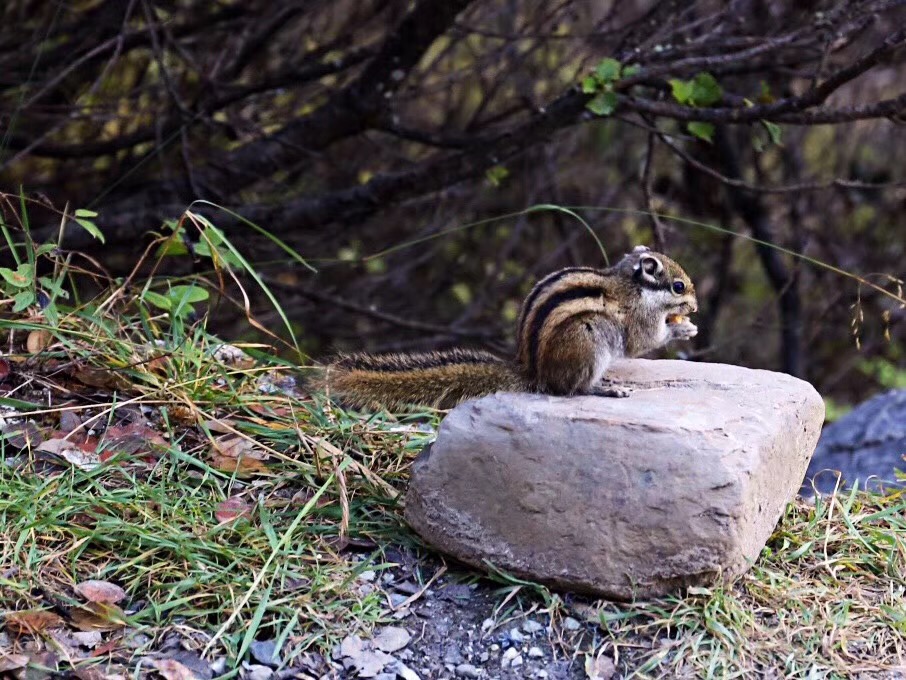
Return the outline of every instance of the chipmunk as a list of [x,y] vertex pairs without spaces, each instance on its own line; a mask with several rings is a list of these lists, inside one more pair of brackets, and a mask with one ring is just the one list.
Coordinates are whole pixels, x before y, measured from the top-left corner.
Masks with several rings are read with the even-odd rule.
[[689,339],[697,334],[697,328],[685,315],[698,311],[693,282],[675,261],[640,245],[608,269],[570,267],[548,274],[535,285],[523,303],[517,326],[517,350],[515,360],[507,361],[485,351],[464,349],[418,353],[341,355],[327,367],[323,381],[334,395],[355,406],[395,408],[409,403],[449,408],[464,400],[500,391],[537,392],[556,395],[588,394],[615,397],[630,396],[627,388],[601,382],[608,368],[617,357],[642,355],[675,339]]

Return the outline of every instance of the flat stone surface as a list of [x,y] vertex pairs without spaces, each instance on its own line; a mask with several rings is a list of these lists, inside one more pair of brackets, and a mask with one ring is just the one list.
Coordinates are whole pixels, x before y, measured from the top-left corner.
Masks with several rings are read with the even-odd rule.
[[824,428],[800,491],[801,496],[808,497],[814,495],[815,489],[824,494],[833,492],[840,478],[839,487],[845,490],[856,484],[863,488],[877,491],[904,487],[906,482],[896,476],[896,470],[906,470],[906,390],[891,390],[876,396],[861,404],[848,414]]
[[501,393],[461,404],[444,419],[436,442],[415,461],[407,497],[406,517],[414,529],[437,548],[481,569],[489,563],[515,574],[572,591],[589,592],[615,599],[646,598],[712,582],[720,575],[742,574],[759,554],[788,501],[796,494],[815,446],[824,416],[824,402],[809,384],[788,375],[718,364],[632,359],[617,363],[607,376],[635,389],[630,398],[572,397]]

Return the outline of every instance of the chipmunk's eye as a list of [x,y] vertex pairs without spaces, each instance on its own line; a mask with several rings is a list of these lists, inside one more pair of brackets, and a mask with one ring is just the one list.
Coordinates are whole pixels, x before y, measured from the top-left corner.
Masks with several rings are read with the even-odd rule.
[[681,294],[685,292],[686,287],[684,282],[678,280],[673,282],[672,287],[673,292],[677,294]]

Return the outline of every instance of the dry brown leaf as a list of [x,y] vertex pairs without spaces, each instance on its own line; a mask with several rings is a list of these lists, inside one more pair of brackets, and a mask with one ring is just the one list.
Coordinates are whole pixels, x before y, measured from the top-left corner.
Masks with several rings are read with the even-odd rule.
[[152,659],[151,663],[162,677],[166,680],[198,680],[199,676],[187,667],[174,659]]
[[53,337],[49,331],[41,329],[39,330],[32,330],[29,334],[26,340],[26,351],[31,354],[36,354],[47,348],[53,342]]
[[4,358],[0,358],[0,382],[6,379],[9,375],[11,371],[11,365],[9,361]]
[[10,447],[18,449],[33,448],[40,444],[44,439],[43,435],[35,423],[31,421],[20,423],[6,423],[0,430],[6,441]]
[[80,444],[62,438],[52,438],[41,443],[35,450],[54,454],[60,456],[71,464],[83,470],[90,470],[98,467],[101,463],[100,455],[96,452],[97,444],[97,439],[89,436],[84,443]]
[[233,496],[219,503],[215,512],[215,517],[219,523],[226,523],[243,517],[247,518],[251,516],[251,506],[246,500],[238,496]]
[[23,668],[28,664],[29,660],[28,656],[20,654],[8,654],[0,651],[0,673],[11,671]]
[[222,434],[230,434],[235,431],[236,421],[232,419],[223,418],[225,419],[212,419],[204,421],[203,425],[210,431]]
[[104,462],[119,454],[145,458],[146,462],[153,463],[169,446],[167,440],[157,431],[141,423],[134,423],[123,426],[109,426],[101,438],[101,451],[100,458]]
[[210,465],[214,468],[223,472],[234,474],[241,477],[267,473],[269,470],[267,465],[261,460],[244,456],[237,458],[223,456],[213,452],[210,456]]
[[72,673],[78,680],[109,680],[115,676],[108,675],[95,665],[87,665],[85,666],[73,668]]
[[63,411],[60,415],[60,431],[66,434],[68,434],[82,425],[82,420],[76,412],[72,411]]
[[71,616],[73,625],[81,631],[110,631],[125,627],[125,614],[117,605],[99,602],[89,602],[80,607],[72,609]]
[[114,604],[123,600],[126,596],[125,591],[117,585],[101,580],[87,580],[76,585],[74,589],[78,593],[83,597],[90,602],[101,603]]
[[47,629],[63,626],[63,621],[61,617],[51,611],[45,610],[25,610],[21,611],[10,612],[6,615],[4,622],[7,629],[16,634],[29,634],[34,635],[42,632]]
[[217,438],[212,442],[217,453],[222,456],[236,458],[241,456],[261,460],[266,459],[268,454],[259,447],[255,441],[247,438],[235,435],[229,435]]
[[86,385],[102,389],[112,390],[116,389],[121,390],[128,390],[133,386],[124,374],[114,370],[104,369],[83,366],[72,369],[70,373],[73,378]]

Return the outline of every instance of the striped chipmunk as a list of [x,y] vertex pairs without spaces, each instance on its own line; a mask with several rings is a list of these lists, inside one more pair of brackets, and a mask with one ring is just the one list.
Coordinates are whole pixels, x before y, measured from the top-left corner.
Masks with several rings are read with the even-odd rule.
[[570,267],[548,274],[535,285],[523,303],[517,326],[517,352],[514,360],[506,360],[484,351],[459,348],[450,350],[419,353],[341,355],[327,366],[322,381],[332,395],[353,406],[395,408],[412,403],[447,409],[462,401],[499,391],[537,392],[555,395],[585,394],[616,397],[628,397],[631,390],[602,380],[613,359],[642,355],[677,339],[689,339],[697,334],[697,328],[686,315],[697,311],[697,300],[692,282],[682,268],[670,258],[639,245],[610,268]]

